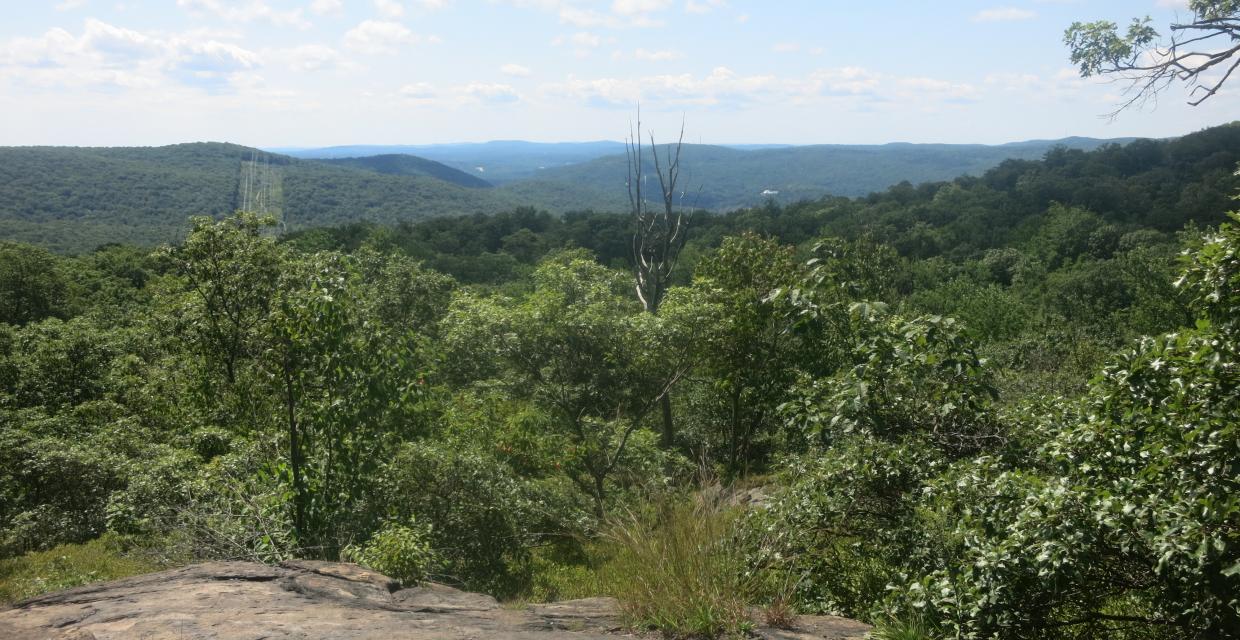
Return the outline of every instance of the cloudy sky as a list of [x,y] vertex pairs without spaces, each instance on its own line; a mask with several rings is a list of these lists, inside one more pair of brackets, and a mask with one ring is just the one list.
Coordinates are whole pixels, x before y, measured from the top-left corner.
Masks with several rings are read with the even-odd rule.
[[199,140],[224,140],[255,146],[425,143],[514,139],[546,141],[622,139],[636,104],[660,139],[673,135],[683,115],[691,140],[712,143],[1000,142],[1069,136],[1171,136],[1240,118],[1240,83],[1197,108],[1185,106],[1183,90],[1169,91],[1156,104],[1107,120],[1123,86],[1079,79],[1069,64],[1061,33],[1074,20],[1110,19],[1122,23],[1148,13],[1159,27],[1189,15],[1179,0],[838,1],[818,0],[0,0],[0,144],[147,145]]

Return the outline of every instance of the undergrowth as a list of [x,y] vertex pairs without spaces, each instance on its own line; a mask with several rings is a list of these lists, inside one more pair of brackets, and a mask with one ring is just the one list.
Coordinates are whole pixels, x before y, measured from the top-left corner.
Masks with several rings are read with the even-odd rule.
[[9,603],[47,593],[100,581],[112,580],[164,569],[176,563],[174,559],[157,552],[152,548],[113,534],[106,534],[102,537],[82,544],[63,544],[46,551],[30,552],[20,556],[0,560],[0,603]]

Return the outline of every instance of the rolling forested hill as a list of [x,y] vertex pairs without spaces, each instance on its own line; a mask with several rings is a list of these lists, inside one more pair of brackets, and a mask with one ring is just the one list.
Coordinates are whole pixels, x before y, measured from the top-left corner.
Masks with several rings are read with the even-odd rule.
[[[1008,159],[1038,159],[1054,147],[1087,150],[1109,143],[1123,143],[1131,140],[1108,141],[1086,138],[1071,138],[1055,141],[1031,141],[998,146],[937,144],[827,145],[748,149],[708,145],[685,145],[681,153],[684,170],[684,204],[717,211],[757,205],[771,198],[783,204],[825,195],[862,196],[902,182],[918,183],[947,180],[963,175],[978,175]],[[548,197],[553,204],[557,193],[572,189],[601,199],[589,205],[599,210],[628,206],[624,190],[625,156],[612,155],[575,165],[546,169],[530,180],[514,182],[500,186],[521,200],[541,203],[540,197]],[[666,153],[666,146],[659,146],[660,153]]]
[[[179,239],[187,229],[187,219],[194,215],[220,215],[244,208],[276,217],[285,231],[364,221],[385,224],[412,222],[432,217],[496,213],[525,205],[557,214],[578,211],[624,212],[628,209],[623,155],[612,155],[574,165],[548,168],[532,178],[491,187],[477,176],[425,158],[401,154],[319,160],[304,160],[224,143],[194,143],[151,148],[0,147],[0,238],[39,244],[64,252],[81,252],[109,242],[149,245]],[[1005,179],[1007,163],[1046,158],[1048,164],[1066,161],[1104,141],[1076,138],[1059,141],[1033,141],[1002,146],[960,145],[805,146],[746,149],[688,144],[683,153],[684,205],[723,212],[773,200],[781,204],[829,196],[861,196],[904,183],[918,184],[986,174],[985,182]],[[1207,153],[1191,162],[1224,165],[1236,147],[1228,147],[1231,127],[1221,127],[1189,137],[1198,142],[1137,142],[1124,147],[1112,144],[1103,149],[1130,149],[1119,162],[1140,164],[1154,186],[1173,183],[1166,173],[1193,154]],[[1128,197],[1112,188],[1114,165],[1080,178],[1079,190],[1088,191],[1107,208],[1124,204],[1113,199]],[[1160,195],[1179,211],[1196,210],[1193,193]],[[495,154],[524,152],[507,143],[488,149]],[[586,148],[569,145],[569,151],[585,154]],[[1202,151],[1202,141],[1215,151]]]
[[270,151],[304,159],[331,159],[385,155],[413,155],[435,161],[485,179],[493,184],[532,179],[546,169],[586,162],[604,156],[622,154],[624,150],[623,143],[612,141],[546,143],[504,140],[481,143],[464,143],[417,145],[352,145],[305,149],[300,148],[274,149]]
[[365,169],[389,175],[410,175],[431,177],[464,187],[475,188],[490,188],[492,184],[478,177],[435,161],[408,154],[386,154],[381,155],[346,158],[323,159],[321,162],[334,165]]
[[[104,243],[117,242],[147,245],[178,239],[186,232],[189,215],[221,215],[246,207],[278,217],[287,230],[361,220],[384,222],[410,221],[430,216],[494,211],[512,205],[491,189],[468,188],[433,176],[434,171],[451,178],[451,168],[436,169],[425,162],[416,170],[417,159],[402,158],[388,171],[299,160],[231,144],[195,143],[151,148],[100,148],[22,147],[0,148],[0,238],[36,243],[69,252],[87,250]],[[471,177],[460,173],[455,180],[466,183]]]

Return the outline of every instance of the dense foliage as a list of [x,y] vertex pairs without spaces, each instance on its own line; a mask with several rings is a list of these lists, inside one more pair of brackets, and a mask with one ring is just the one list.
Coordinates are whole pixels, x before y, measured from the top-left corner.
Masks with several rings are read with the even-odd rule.
[[[693,218],[693,232],[657,314],[643,309],[624,259],[632,233],[623,216],[585,213],[556,217],[530,209],[386,227],[359,224],[279,235],[275,220],[250,213],[193,218],[183,240],[153,252],[115,244],[69,257],[20,243],[0,244],[0,553],[12,595],[201,558],[351,558],[409,583],[429,578],[510,597],[619,594],[634,623],[685,632],[740,633],[750,626],[746,604],[762,604],[772,620],[791,610],[849,614],[932,638],[1235,637],[1240,626],[1240,422],[1239,217],[1228,218],[1240,132],[1235,124],[1173,141],[1050,153],[1041,161],[1010,161],[979,177],[887,191],[857,200],[836,198]],[[758,488],[765,506],[734,513],[715,480]],[[660,404],[669,397],[676,429],[664,433]]]

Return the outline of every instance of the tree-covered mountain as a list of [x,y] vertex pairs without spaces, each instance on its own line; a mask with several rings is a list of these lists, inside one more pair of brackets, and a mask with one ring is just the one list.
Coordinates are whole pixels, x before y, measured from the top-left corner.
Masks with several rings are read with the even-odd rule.
[[[111,241],[147,245],[179,239],[188,229],[187,218],[193,215],[223,215],[244,207],[274,215],[287,230],[362,220],[393,223],[434,216],[492,211],[514,205],[494,190],[460,186],[471,177],[402,157],[386,166],[381,158],[364,168],[301,160],[231,144],[193,143],[160,147],[126,148],[0,147],[0,238],[43,244],[61,251],[83,251]],[[454,178],[458,184],[445,181],[433,173]]]
[[[710,145],[683,145],[683,205],[719,211],[761,204],[770,198],[782,204],[829,195],[862,196],[905,181],[914,184],[952,179],[962,175],[978,175],[1007,159],[1037,159],[1054,147],[1089,150],[1105,144],[1128,142],[1132,139],[1111,141],[1086,138],[1070,138],[1052,141],[1032,141],[995,146],[942,144],[824,145],[747,149]],[[612,209],[627,205],[624,186],[625,156],[611,155],[580,164],[546,169],[529,181],[517,181],[500,186],[525,200],[570,189],[601,198],[596,202],[585,200],[579,208]],[[665,154],[668,147],[660,144],[658,153]]]
[[[765,190],[780,191],[776,199],[782,203],[829,194],[850,196],[863,195],[905,181],[914,183],[950,179],[966,173],[975,175],[1009,158],[1035,159],[1054,146],[1089,150],[1108,143],[1126,143],[1133,138],[1103,140],[1079,136],[1053,140],[1030,140],[999,145],[894,143],[883,145],[807,145],[766,144],[686,146],[686,169],[696,171],[703,187],[702,207],[712,209],[754,205],[775,194],[761,195]],[[420,145],[357,145],[307,149],[271,149],[294,157],[327,159],[399,154],[408,154],[437,161],[500,186],[506,186],[524,198],[537,198],[545,191],[550,194],[546,205],[560,201],[556,193],[579,190],[584,196],[566,210],[615,207],[617,202],[627,205],[623,192],[624,143],[612,141],[573,143],[540,143],[520,141],[494,141],[483,143]],[[532,204],[544,205],[544,200],[528,200]]]
[[605,156],[623,153],[624,143],[612,141],[545,143],[521,141],[492,141],[483,143],[462,143],[415,145],[354,145],[319,148],[275,148],[270,151],[307,159],[327,159],[398,154],[414,155],[440,162],[495,184],[534,178],[546,169],[580,163]]
[[389,175],[412,175],[436,178],[460,186],[472,188],[490,188],[492,184],[476,176],[432,160],[408,154],[386,154],[381,155],[357,157],[322,159],[321,162],[334,165],[365,169]]
[[[0,238],[41,244],[63,252],[79,252],[110,242],[150,245],[174,240],[185,233],[190,215],[219,216],[242,208],[274,216],[285,231],[360,222],[391,224],[441,216],[488,214],[526,206],[556,214],[586,211],[621,213],[629,210],[622,154],[540,172],[539,177],[484,189],[485,181],[440,163],[404,154],[328,160],[303,160],[231,144],[195,143],[149,148],[0,147]],[[780,203],[880,192],[897,183],[929,183],[966,175],[983,175],[983,182],[1009,181],[1019,163],[1045,157],[1042,168],[1085,162],[1084,173],[1043,187],[1062,201],[1078,195],[1087,206],[1118,207],[1135,198],[1142,204],[1127,207],[1157,215],[1150,202],[1177,213],[1215,207],[1217,197],[1200,195],[1201,185],[1190,185],[1185,193],[1166,193],[1168,184],[1186,182],[1172,174],[1184,167],[1210,165],[1223,174],[1235,150],[1233,125],[1170,141],[1137,141],[1124,146],[1109,144],[1096,153],[1040,141],[1001,146],[895,144],[872,147],[820,146],[745,150],[686,144],[683,159],[684,206],[720,212],[772,201]],[[1016,223],[1006,219],[999,227],[978,228],[977,234],[992,234]],[[1144,195],[1134,197],[1130,188],[1139,173]],[[1081,147],[1097,146],[1097,139],[1068,139]],[[1008,184],[1021,194],[1029,184]],[[1001,215],[1003,207],[986,215]]]

